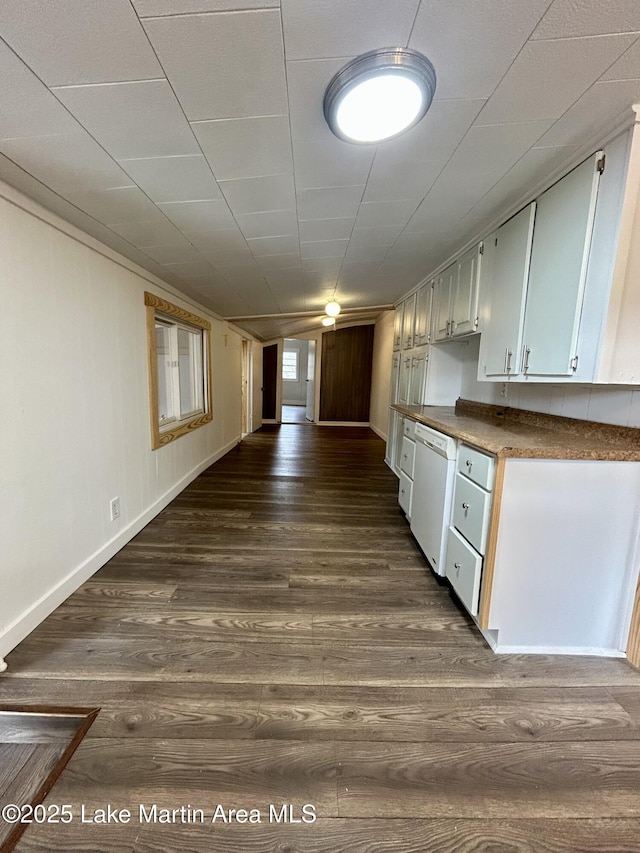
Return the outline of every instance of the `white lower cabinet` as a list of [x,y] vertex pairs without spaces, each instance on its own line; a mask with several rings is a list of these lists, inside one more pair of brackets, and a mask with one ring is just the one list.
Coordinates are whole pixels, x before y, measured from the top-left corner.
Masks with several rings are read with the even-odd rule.
[[400,471],[399,480],[399,487],[398,502],[408,519],[410,519],[411,513],[411,505],[413,485],[413,481],[404,471]]
[[479,598],[483,557],[473,549],[455,528],[450,527],[448,533],[446,559],[446,576],[463,604],[471,615],[477,616],[479,608]]
[[399,485],[398,502],[410,522],[411,519],[411,509],[413,490],[413,482],[415,462],[415,421],[409,418],[404,418],[402,436],[402,440],[399,459]]

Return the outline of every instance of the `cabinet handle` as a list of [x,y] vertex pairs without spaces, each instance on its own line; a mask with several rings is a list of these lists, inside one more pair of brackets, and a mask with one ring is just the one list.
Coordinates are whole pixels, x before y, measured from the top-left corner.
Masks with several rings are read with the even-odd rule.
[[462,504],[462,508],[467,512],[469,508],[469,504],[467,502],[463,502]]
[[522,369],[523,373],[527,372],[529,368],[529,357],[531,350],[524,344],[523,350]]
[[469,471],[470,472],[473,464],[471,460],[466,460],[466,463],[465,463]]
[[511,368],[511,361],[513,353],[509,348],[507,351],[507,356],[506,373],[510,372]]
[[404,453],[406,454],[403,454],[403,458],[406,460],[408,458],[408,454]]
[[454,564],[454,568],[455,568],[458,575],[461,568],[461,564],[460,564],[456,562]]
[[448,320],[446,324],[446,334],[447,336],[451,333],[450,332],[451,321]]

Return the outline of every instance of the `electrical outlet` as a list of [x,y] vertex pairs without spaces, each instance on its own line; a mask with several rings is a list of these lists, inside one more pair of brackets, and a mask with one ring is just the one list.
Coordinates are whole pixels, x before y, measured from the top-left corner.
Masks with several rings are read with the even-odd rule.
[[507,396],[507,383],[502,383],[500,389],[500,397],[502,398],[506,398]]
[[121,510],[120,509],[120,498],[116,497],[110,501],[110,507],[111,521],[114,521],[120,517]]

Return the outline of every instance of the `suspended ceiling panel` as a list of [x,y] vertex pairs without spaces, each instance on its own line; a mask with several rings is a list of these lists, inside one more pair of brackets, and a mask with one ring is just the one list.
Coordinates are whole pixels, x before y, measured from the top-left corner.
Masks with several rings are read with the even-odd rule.
[[[455,0],[179,0],[3,0],[0,10],[0,177],[225,317],[315,311],[313,318],[282,318],[282,329],[307,328],[317,322],[326,299],[335,295],[344,306],[357,308],[392,303],[549,176],[567,166],[587,142],[606,135],[640,99],[640,4],[635,0]],[[428,55],[437,70],[437,89],[431,110],[418,126],[398,140],[371,146],[352,146],[333,137],[322,115],[323,92],[334,73],[360,52],[391,45],[412,47]],[[261,337],[274,337],[280,325],[274,318],[245,325]]]

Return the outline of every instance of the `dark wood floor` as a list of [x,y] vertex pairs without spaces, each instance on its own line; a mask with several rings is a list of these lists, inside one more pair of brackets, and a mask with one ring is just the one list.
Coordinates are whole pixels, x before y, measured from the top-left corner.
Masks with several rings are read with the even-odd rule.
[[[494,656],[468,619],[430,575],[396,504],[397,481],[383,463],[383,444],[370,430],[287,426],[261,430],[208,470],[8,657],[9,672],[0,682],[0,701],[102,706],[101,712],[46,801],[92,810],[109,804],[133,811],[131,823],[30,826],[19,845],[19,851],[88,851],[278,853],[431,853],[479,851],[640,851],[640,675],[622,660],[557,657]],[[203,808],[206,823],[144,823],[137,808]],[[314,824],[269,822],[269,806],[291,803],[297,818],[302,804],[314,804],[319,819]],[[260,810],[261,824],[210,822],[216,805]]]

